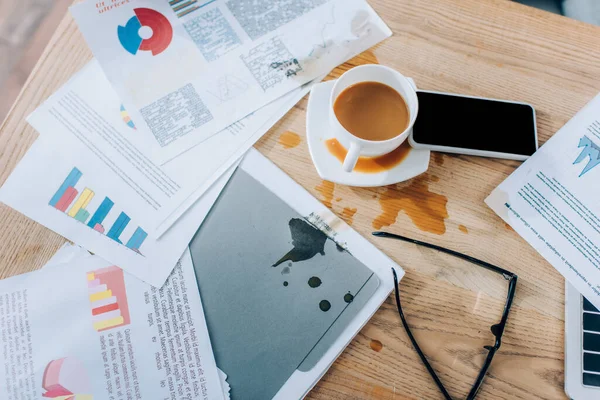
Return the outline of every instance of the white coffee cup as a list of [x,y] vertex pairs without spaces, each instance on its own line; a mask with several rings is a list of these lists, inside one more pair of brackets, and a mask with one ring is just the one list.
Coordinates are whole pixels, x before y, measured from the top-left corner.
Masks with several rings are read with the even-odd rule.
[[[348,151],[342,167],[347,172],[352,172],[360,156],[374,157],[389,153],[401,145],[407,138],[411,132],[418,113],[418,101],[416,89],[408,78],[396,71],[388,67],[375,64],[369,64],[356,67],[346,72],[338,79],[333,88],[330,99],[330,123],[333,129],[333,135]],[[402,95],[408,107],[410,117],[409,124],[403,132],[399,132],[397,136],[387,140],[377,141],[365,140],[354,135],[344,128],[337,118],[334,111],[334,103],[338,96],[348,87],[361,82],[378,82],[390,86]]]

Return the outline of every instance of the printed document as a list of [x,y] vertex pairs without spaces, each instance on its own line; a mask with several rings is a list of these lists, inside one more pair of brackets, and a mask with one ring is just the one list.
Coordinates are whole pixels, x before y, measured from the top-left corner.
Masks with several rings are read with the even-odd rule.
[[296,89],[245,118],[239,121],[161,167],[137,149],[135,138],[141,134],[136,122],[131,117],[107,79],[97,61],[93,60],[29,116],[28,121],[41,135],[54,137],[54,144],[48,144],[61,153],[61,157],[78,163],[81,169],[97,171],[105,180],[111,183],[113,198],[129,210],[128,216],[143,224],[150,237],[160,237],[224,173],[269,129],[293,107],[311,88],[311,83]]
[[170,160],[265,105],[321,75],[391,35],[391,31],[364,0],[205,0],[193,1],[131,0],[116,2],[87,0],[72,7],[71,11],[87,42],[139,131],[131,139],[143,153],[160,164]]
[[3,399],[12,400],[49,398],[81,400],[172,399],[192,399],[221,400],[226,398],[213,354],[190,254],[187,250],[161,289],[146,284],[106,261],[78,250],[62,248],[46,269],[0,281],[0,355],[3,366],[0,370],[0,391]]
[[600,122],[600,95],[598,95],[550,139],[546,144],[511,175],[486,199],[486,203],[524,238],[574,286],[597,307],[600,307],[600,201]]
[[129,214],[136,204],[127,201],[119,185],[120,181],[97,159],[64,150],[63,142],[50,135],[42,135],[36,141],[0,189],[0,200],[23,214],[129,272],[144,281],[158,287],[162,286],[233,172],[234,166],[197,202],[188,210],[184,216],[159,239],[149,236],[144,225]]

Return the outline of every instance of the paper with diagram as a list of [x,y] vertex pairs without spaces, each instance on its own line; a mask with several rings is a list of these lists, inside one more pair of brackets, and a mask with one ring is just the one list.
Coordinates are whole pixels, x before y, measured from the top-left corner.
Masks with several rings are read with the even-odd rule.
[[65,153],[60,141],[49,135],[42,135],[33,145],[0,189],[0,200],[18,211],[129,272],[148,283],[160,287],[164,282],[232,173],[233,168],[227,173],[197,202],[185,214],[161,239],[150,238],[144,225],[130,216],[131,204],[126,201],[127,187],[121,188],[119,179],[103,166],[102,161],[87,157],[85,153]]
[[600,185],[600,109],[600,95],[598,95],[550,139],[546,144],[511,175],[486,199],[486,203],[524,238],[574,286],[590,301],[600,308],[600,201]]
[[136,146],[134,138],[140,134],[135,121],[131,117],[103,73],[99,64],[94,59],[29,116],[28,121],[41,135],[56,137],[53,146],[60,150],[63,158],[75,157],[82,167],[87,166],[111,176],[115,196],[119,196],[119,202],[128,208],[130,217],[143,224],[150,237],[157,237],[163,234],[224,173],[279,119],[311,89],[311,83],[298,88],[234,124],[163,166],[159,166],[141,152]]
[[189,252],[185,253],[162,288],[150,286],[100,258],[75,249],[62,248],[51,264],[41,270],[0,281],[0,357],[3,366],[0,370],[0,391],[3,399],[13,400],[49,398],[66,400],[189,399],[221,400],[227,398],[215,363]]
[[206,0],[187,2],[156,0],[133,0],[117,3],[88,0],[72,7],[71,11],[87,42],[139,130],[138,135],[132,139],[142,152],[159,163],[166,162],[270,102],[312,80],[391,35],[391,31],[364,0]]

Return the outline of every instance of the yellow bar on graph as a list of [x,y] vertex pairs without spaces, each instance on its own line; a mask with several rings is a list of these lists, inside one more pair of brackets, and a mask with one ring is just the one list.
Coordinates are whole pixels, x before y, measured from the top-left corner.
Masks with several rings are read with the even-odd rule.
[[89,295],[90,302],[94,302],[100,300],[111,297],[112,296],[112,292],[110,289],[105,291],[99,292],[92,294]]
[[124,319],[123,316],[119,316],[114,318],[102,321],[95,322],[93,325],[94,329],[98,331],[120,325],[124,323]]
[[87,280],[90,281],[94,280],[95,279],[95,275],[94,272],[89,272],[91,273],[87,273]]
[[85,208],[90,202],[94,196],[94,192],[89,188],[85,188],[84,190],[71,208],[68,213],[69,216],[74,218],[77,213],[80,209]]

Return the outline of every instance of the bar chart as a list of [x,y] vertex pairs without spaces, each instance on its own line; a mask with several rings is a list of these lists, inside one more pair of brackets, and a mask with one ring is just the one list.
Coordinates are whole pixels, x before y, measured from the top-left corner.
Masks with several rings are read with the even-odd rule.
[[[141,255],[140,249],[148,235],[139,225],[124,244],[122,237],[128,229],[131,233],[132,226],[130,226],[131,219],[125,212],[116,210],[115,203],[108,197],[104,197],[93,213],[88,208],[95,199],[96,194],[92,188],[83,185],[82,180],[83,173],[78,168],[74,167],[67,176],[49,202],[50,206],[99,233]],[[109,220],[114,219],[109,229],[105,228],[105,221]]]
[[115,266],[111,266],[87,273],[88,292],[94,329],[99,332],[130,324],[130,315],[129,311],[123,272],[121,269]]

